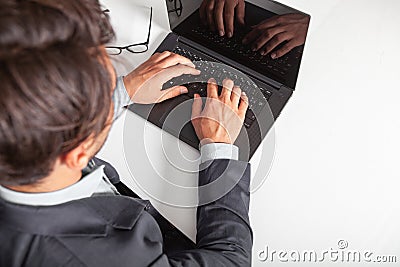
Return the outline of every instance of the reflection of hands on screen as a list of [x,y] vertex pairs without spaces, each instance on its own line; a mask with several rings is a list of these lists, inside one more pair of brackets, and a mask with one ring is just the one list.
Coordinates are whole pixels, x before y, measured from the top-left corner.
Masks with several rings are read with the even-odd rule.
[[124,77],[124,83],[128,93],[134,103],[143,104],[149,104],[158,103],[163,101],[180,95],[188,92],[187,88],[183,86],[176,86],[162,91],[163,84],[175,77],[178,77],[184,74],[199,75],[200,71],[195,69],[194,64],[188,59],[179,55],[167,51],[162,53],[155,53],[152,57],[130,73]]
[[[263,56],[271,52],[271,58],[279,58],[292,50],[292,49],[305,43],[310,17],[303,14],[284,14],[286,15],[275,16],[265,20],[258,24],[259,25],[252,26],[252,31],[246,35],[242,42],[245,44],[252,44],[253,51],[259,51]],[[275,51],[273,51],[274,49],[285,41],[287,42],[281,47]]]
[[203,1],[200,7],[200,18],[204,25],[208,25],[212,31],[217,30],[220,36],[226,36],[229,38],[233,36],[234,30],[234,25],[235,15],[238,23],[244,25],[245,9],[245,4],[244,0],[203,0]]

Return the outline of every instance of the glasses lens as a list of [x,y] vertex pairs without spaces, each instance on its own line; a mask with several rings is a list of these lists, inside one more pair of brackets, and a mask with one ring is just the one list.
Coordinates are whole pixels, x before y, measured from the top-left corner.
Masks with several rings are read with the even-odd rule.
[[120,48],[110,47],[106,47],[106,50],[109,55],[117,55],[121,54],[122,50]]
[[133,45],[126,49],[129,51],[133,53],[143,53],[147,51],[148,49],[147,45]]

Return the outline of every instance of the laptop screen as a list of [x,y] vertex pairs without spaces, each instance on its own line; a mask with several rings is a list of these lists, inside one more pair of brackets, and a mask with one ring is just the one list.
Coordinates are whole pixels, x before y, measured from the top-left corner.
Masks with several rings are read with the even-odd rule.
[[[197,10],[176,27],[172,30],[177,34],[193,41],[223,56],[241,64],[262,75],[266,76],[283,85],[291,89],[295,89],[308,27],[309,16],[302,13],[284,15],[285,19],[272,12],[249,3],[246,3],[245,16],[245,26],[235,22],[234,34],[231,39],[224,36],[220,37],[217,31],[213,31],[203,24],[200,18],[200,11]],[[297,36],[296,40],[292,40],[287,32],[292,26],[292,31],[299,33],[300,26],[305,27],[297,24],[307,22],[306,30],[301,34],[305,36]],[[254,45],[260,40],[267,40],[266,35],[276,34],[258,50],[254,51]],[[297,45],[284,55],[273,58],[272,55],[278,51],[294,45]],[[263,55],[268,46],[272,46],[282,39],[288,39],[282,41],[271,51]],[[247,44],[243,43],[244,38],[249,36],[250,32],[254,32],[250,35],[253,40]],[[253,27],[258,24],[260,27]],[[255,29],[259,32],[258,36]],[[305,20],[300,18],[305,17]]]

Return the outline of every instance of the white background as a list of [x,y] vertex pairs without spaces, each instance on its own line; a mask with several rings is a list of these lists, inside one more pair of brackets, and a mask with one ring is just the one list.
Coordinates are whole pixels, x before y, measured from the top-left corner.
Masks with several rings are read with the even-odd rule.
[[[330,248],[337,249],[338,240],[343,239],[347,241],[351,250],[370,251],[377,255],[397,255],[397,264],[361,264],[369,266],[398,266],[400,262],[400,175],[398,169],[400,145],[400,108],[398,103],[400,99],[400,55],[399,51],[400,43],[400,2],[395,0],[372,1],[350,0],[282,0],[283,3],[310,14],[312,18],[296,91],[275,125],[276,139],[276,151],[274,163],[267,180],[259,190],[252,194],[250,214],[254,235],[253,266],[310,266],[310,263],[298,263],[260,262],[257,258],[257,253],[266,246],[274,250],[314,250],[319,253]],[[135,150],[135,144],[144,141],[135,139],[143,129],[144,121],[129,112],[115,123],[110,136],[100,155],[116,167],[125,181],[145,198],[150,198],[134,183],[124,157],[123,136],[132,134],[132,143],[124,148]],[[151,40],[151,51],[146,55],[135,56],[124,54],[126,70],[136,66],[151,54],[167,33],[169,26],[163,0],[152,0],[145,3],[156,9]],[[195,209],[185,209],[168,206],[153,200],[153,204],[170,220],[192,238],[195,234]],[[147,136],[153,140],[148,148],[154,152],[161,151],[160,130],[152,125],[146,127]],[[357,263],[331,263],[327,261],[317,266],[353,266]],[[194,155],[198,153],[183,144],[184,153]],[[155,160],[167,169],[168,162],[159,157]],[[138,165],[138,172],[149,173],[143,166]],[[103,1],[124,4],[130,1]],[[123,133],[124,123],[129,131]],[[173,143],[177,141],[171,137],[168,142]],[[119,73],[124,74],[124,70],[119,67]]]

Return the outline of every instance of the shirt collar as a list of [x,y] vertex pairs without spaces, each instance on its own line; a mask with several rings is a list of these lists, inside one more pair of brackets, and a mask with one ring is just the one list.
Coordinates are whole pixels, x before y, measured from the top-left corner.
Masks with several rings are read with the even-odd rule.
[[104,166],[99,166],[76,183],[70,186],[60,190],[52,192],[42,193],[24,193],[11,190],[4,187],[0,186],[0,197],[6,201],[16,204],[36,206],[45,206],[58,205],[70,201],[84,198],[89,197],[95,192],[99,185],[102,181],[104,174]]

